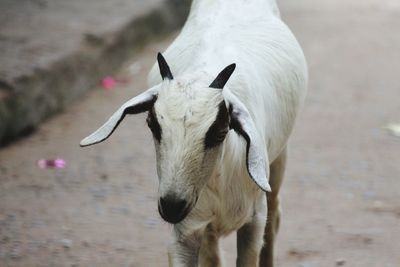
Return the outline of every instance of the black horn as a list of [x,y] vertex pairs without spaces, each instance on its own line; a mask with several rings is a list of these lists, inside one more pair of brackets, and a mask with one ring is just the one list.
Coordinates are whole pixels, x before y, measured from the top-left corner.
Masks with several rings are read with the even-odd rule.
[[232,64],[228,66],[218,74],[217,78],[211,83],[210,88],[223,89],[225,85],[228,81],[234,71],[236,67],[236,64]]
[[173,76],[169,67],[165,59],[161,53],[158,53],[158,54],[157,58],[160,71],[160,75],[161,74],[163,80],[165,80],[165,78],[168,78],[170,80],[174,79],[173,78]]

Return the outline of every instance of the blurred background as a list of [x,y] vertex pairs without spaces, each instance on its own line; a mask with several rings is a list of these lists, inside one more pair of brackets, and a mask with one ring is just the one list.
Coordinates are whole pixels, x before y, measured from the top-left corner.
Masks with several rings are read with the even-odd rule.
[[[0,0],[0,266],[167,266],[167,246],[172,228],[162,221],[157,210],[157,183],[153,142],[145,123],[145,115],[129,116],[109,141],[97,146],[83,149],[78,146],[80,140],[99,126],[127,99],[146,89],[146,77],[158,51],[163,51],[178,33],[188,13],[191,0],[69,0]],[[400,0],[303,0],[299,1],[279,0],[283,20],[289,25],[304,49],[309,65],[310,78],[308,98],[298,120],[290,142],[288,166],[282,192],[282,220],[276,248],[278,266],[315,267],[335,266],[368,267],[400,267],[400,85],[398,81],[400,66]],[[235,239],[232,235],[223,241],[227,266],[235,266]]]

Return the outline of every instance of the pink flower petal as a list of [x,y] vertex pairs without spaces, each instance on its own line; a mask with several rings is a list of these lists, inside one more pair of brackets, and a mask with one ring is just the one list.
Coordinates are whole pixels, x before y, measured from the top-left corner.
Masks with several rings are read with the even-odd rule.
[[66,163],[65,160],[61,159],[57,159],[55,160],[54,161],[54,167],[60,169],[62,169],[66,167]]
[[101,83],[103,88],[104,88],[108,90],[110,90],[114,88],[116,84],[116,80],[113,78],[109,76],[108,76],[104,78],[103,78]]
[[38,160],[37,164],[39,168],[44,169],[46,168],[47,164],[46,165],[46,160],[42,159],[40,160]]
[[51,160],[53,159],[48,160],[44,159],[39,159],[37,163],[39,168],[44,169],[53,168],[58,169],[62,169],[66,167],[66,161],[63,159],[59,159]]

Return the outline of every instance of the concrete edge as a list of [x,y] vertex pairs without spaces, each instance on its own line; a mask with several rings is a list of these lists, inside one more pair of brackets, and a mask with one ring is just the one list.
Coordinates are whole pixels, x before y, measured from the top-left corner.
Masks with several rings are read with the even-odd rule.
[[151,41],[160,39],[183,25],[189,12],[191,0],[167,0],[161,6],[154,9],[147,14],[132,20],[119,30],[107,36],[101,36],[87,35],[82,45],[73,53],[54,63],[46,69],[35,69],[30,76],[22,76],[16,79],[10,85],[0,81],[0,147],[32,132],[46,119],[61,111],[74,101],[78,100],[82,95],[97,84],[101,77],[114,72]]

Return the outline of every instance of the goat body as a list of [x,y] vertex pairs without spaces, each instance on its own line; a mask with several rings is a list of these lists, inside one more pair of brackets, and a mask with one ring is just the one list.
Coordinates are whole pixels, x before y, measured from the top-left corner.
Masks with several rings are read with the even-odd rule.
[[[302,103],[306,94],[307,68],[303,53],[298,43],[286,25],[281,21],[275,1],[259,0],[194,0],[189,17],[182,31],[164,54],[176,76],[197,73],[196,79],[203,79],[216,73],[225,66],[233,62],[237,63],[237,70],[227,84],[229,91],[237,97],[247,108],[264,143],[265,152],[268,157],[268,164],[272,164],[284,150],[298,110]],[[266,223],[266,205],[265,196],[248,177],[245,162],[245,142],[232,130],[225,140],[222,157],[218,161],[216,169],[192,212],[177,228],[175,240],[170,249],[170,261],[173,266],[190,262],[182,256],[187,252],[182,243],[188,243],[195,247],[194,251],[202,251],[201,245],[202,236],[212,235],[217,238],[228,234],[253,221],[255,216],[260,216],[260,227]],[[149,82],[152,87],[160,82],[155,65],[149,75]],[[255,243],[255,249],[259,248],[262,237]],[[207,266],[206,259],[198,259],[197,262],[202,262]],[[212,252],[207,252],[205,257],[211,257]]]
[[[219,251],[218,238],[237,230],[237,266],[273,266],[273,243],[279,224],[279,209],[278,194],[285,166],[286,145],[298,111],[305,98],[307,83],[307,68],[303,52],[288,27],[281,21],[275,0],[193,0],[189,17],[182,31],[164,54],[165,58],[159,53],[158,60],[162,80],[158,77],[156,65],[149,74],[150,89],[121,106],[101,128],[80,142],[82,146],[96,144],[108,138],[126,115],[149,111],[148,124],[153,133],[157,158],[157,170],[160,182],[159,189],[159,213],[165,220],[174,224],[174,238],[169,248],[169,266],[223,266]],[[208,86],[217,73],[229,64],[212,83]],[[263,248],[263,236],[266,244]]]

